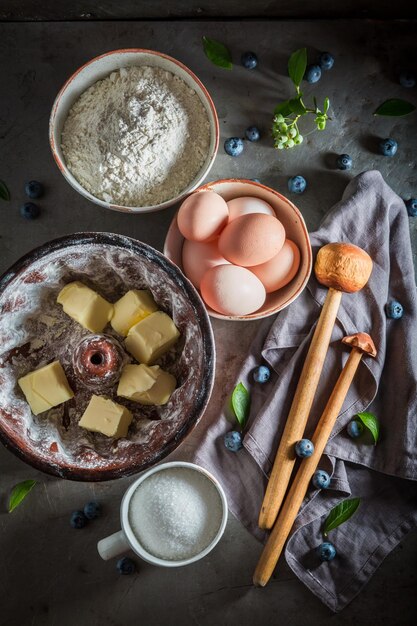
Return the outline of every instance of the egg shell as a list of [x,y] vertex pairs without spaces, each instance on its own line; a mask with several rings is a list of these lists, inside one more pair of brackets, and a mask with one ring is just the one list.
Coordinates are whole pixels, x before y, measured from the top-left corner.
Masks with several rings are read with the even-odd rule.
[[260,265],[251,267],[250,270],[260,279],[268,294],[283,287],[291,281],[297,273],[300,263],[300,251],[296,244],[287,238],[279,253],[267,262]]
[[218,194],[208,190],[191,194],[180,206],[177,216],[178,227],[182,235],[187,239],[193,241],[204,241],[211,240],[217,237],[228,221],[229,215],[227,204],[225,200]]
[[201,281],[201,293],[204,300],[209,307],[224,315],[237,316],[243,316],[252,313],[261,307],[265,301],[266,295],[265,289],[262,283],[251,271],[246,268],[229,264],[230,265],[219,265],[208,270],[204,275]]
[[260,213],[270,215],[275,217],[276,215],[274,210],[268,203],[261,199],[255,197],[245,196],[241,197],[235,198],[227,202],[229,213],[229,222],[243,215],[254,213]]
[[219,238],[219,251],[227,260],[236,265],[250,267],[264,263],[279,253],[285,241],[285,229],[279,220],[275,217],[268,215],[255,213],[257,214],[249,214],[238,217],[229,223],[223,230]]
[[209,242],[199,242],[184,240],[182,251],[182,264],[184,272],[194,286],[198,289],[200,288],[201,279],[207,270],[221,264],[228,264],[228,261],[219,253],[218,246],[218,237],[214,240]]

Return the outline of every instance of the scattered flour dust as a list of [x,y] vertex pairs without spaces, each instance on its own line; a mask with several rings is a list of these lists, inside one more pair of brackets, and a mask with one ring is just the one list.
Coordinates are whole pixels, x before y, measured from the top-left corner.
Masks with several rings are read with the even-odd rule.
[[210,127],[207,113],[198,95],[179,77],[158,67],[135,66],[120,69],[94,84],[81,95],[71,108],[63,128],[61,143],[67,166],[79,183],[94,196],[105,201],[129,207],[151,206],[168,200],[178,195],[190,184],[200,171],[208,155],[210,140]]

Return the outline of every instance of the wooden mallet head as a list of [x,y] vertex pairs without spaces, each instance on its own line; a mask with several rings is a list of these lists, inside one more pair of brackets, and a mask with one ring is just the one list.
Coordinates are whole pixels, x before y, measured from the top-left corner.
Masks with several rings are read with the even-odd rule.
[[371,273],[373,264],[369,255],[362,249],[352,244],[346,243],[331,243],[322,247],[318,252],[314,268],[317,279],[321,284],[338,291],[350,293],[358,291],[362,289],[368,281]]
[[367,333],[360,332],[350,336],[345,336],[342,340],[343,343],[348,345],[371,357],[375,357],[377,353],[374,343],[372,339]]

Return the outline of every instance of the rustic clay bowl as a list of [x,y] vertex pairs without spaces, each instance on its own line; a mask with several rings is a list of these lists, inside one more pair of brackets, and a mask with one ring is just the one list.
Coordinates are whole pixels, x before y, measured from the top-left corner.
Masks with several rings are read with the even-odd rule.
[[[106,233],[79,233],[54,240],[34,250],[16,262],[0,279],[0,438],[4,445],[29,464],[47,473],[75,480],[98,481],[131,475],[155,464],[176,448],[201,418],[210,396],[214,378],[215,350],[210,322],[203,304],[197,292],[172,262],[148,245],[124,236]],[[89,332],[63,313],[62,308],[56,304],[56,297],[62,286],[73,280],[81,280],[113,302],[131,288],[147,288],[151,290],[159,307],[173,317],[181,335],[175,351],[169,354],[162,365],[177,377],[177,387],[168,403],[162,407],[145,407],[116,397],[116,385],[101,393],[127,406],[135,415],[127,438],[116,440],[79,428],[78,422],[93,393],[101,394],[100,388],[93,391],[78,378],[72,366],[72,356],[75,348]],[[33,415],[16,381],[23,375],[56,359],[61,361],[75,395],[73,399],[37,416]],[[117,337],[109,325],[104,332]]]

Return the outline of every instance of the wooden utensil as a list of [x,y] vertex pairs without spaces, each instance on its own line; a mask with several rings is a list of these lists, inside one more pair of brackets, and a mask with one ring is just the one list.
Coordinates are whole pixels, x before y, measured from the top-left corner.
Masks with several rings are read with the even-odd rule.
[[359,247],[346,243],[332,243],[324,246],[318,252],[314,269],[318,281],[329,288],[300,377],[266,490],[259,517],[259,527],[266,529],[272,528],[285,495],[295,461],[294,445],[303,435],[323,366],[343,292],[350,293],[361,290],[369,279],[372,269],[372,261],[368,254]]
[[370,336],[365,333],[360,333],[346,337],[341,341],[352,346],[352,350],[319,421],[312,439],[314,450],[313,454],[302,461],[293,483],[287,495],[280,513],[259,561],[253,577],[254,584],[258,586],[265,586],[269,580],[275,567],[294,522],[307,491],[311,479],[316,469],[333,428],[363,354],[376,357],[376,349]]

